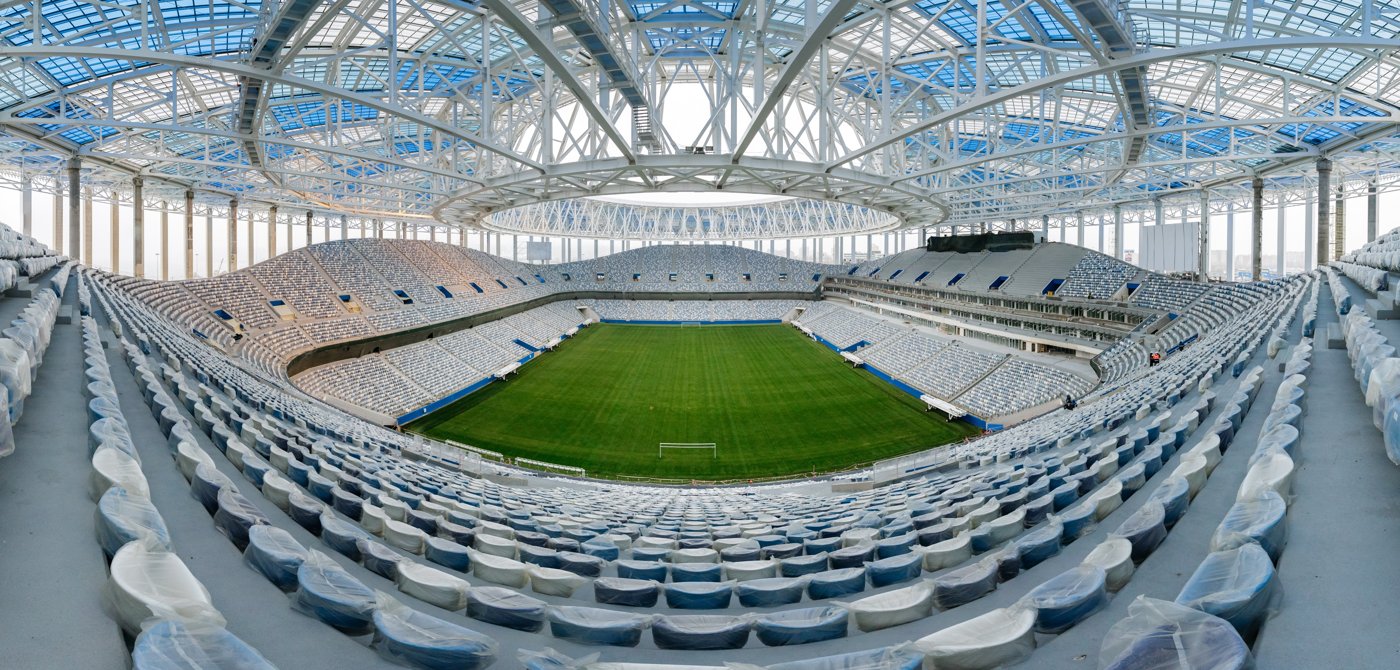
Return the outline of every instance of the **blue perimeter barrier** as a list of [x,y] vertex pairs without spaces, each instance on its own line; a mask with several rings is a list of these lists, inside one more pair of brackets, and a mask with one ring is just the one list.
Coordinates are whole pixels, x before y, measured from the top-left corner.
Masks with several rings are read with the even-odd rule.
[[[916,398],[920,398],[925,393],[895,378],[881,370],[865,362],[863,367],[877,377],[898,389]],[[964,421],[984,430],[997,431],[1004,429],[1004,425],[997,423],[992,423],[971,414],[966,414],[959,419]]]

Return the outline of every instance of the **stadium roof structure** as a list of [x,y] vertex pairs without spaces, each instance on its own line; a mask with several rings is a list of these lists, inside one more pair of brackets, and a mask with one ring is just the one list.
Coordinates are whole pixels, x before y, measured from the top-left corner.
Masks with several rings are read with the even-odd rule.
[[[905,227],[1023,219],[1209,190],[1223,198],[1244,198],[1257,175],[1272,189],[1305,189],[1320,157],[1333,161],[1335,182],[1352,189],[1393,182],[1400,168],[1400,3],[1395,0],[889,0],[327,0],[38,0],[6,3],[0,11],[0,175],[59,189],[76,166],[87,185],[121,198],[141,176],[147,197],[177,199],[191,189],[201,201],[314,209],[325,214],[479,227],[492,212],[575,197],[655,191],[731,191],[833,201],[892,215]],[[867,216],[844,227],[809,230],[811,235],[888,230],[885,217]],[[561,228],[532,233],[597,237]]]

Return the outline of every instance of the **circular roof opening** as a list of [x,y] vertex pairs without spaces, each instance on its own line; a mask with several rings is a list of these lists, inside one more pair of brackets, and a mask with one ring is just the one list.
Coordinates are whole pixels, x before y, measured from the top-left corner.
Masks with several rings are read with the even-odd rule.
[[764,194],[742,193],[709,190],[705,191],[662,191],[590,196],[585,199],[597,201],[636,206],[701,208],[710,207],[743,206],[761,205],[797,199],[791,196]]

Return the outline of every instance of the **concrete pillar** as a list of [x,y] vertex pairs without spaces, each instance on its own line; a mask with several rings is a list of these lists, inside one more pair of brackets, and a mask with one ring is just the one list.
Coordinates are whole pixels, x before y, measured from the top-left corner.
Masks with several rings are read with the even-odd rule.
[[1041,234],[1043,240],[1048,240],[1049,226],[1049,218],[1048,214],[1041,216]]
[[1305,195],[1305,205],[1304,210],[1305,214],[1304,261],[1304,272],[1313,267],[1315,263],[1315,253],[1317,249],[1314,217],[1316,213],[1313,200],[1316,195],[1309,190]]
[[252,266],[256,261],[254,236],[255,224],[254,211],[250,207],[246,212],[246,229],[245,234],[247,250],[247,257],[245,261],[245,266]]
[[61,183],[56,185],[56,193],[53,201],[53,210],[52,214],[53,228],[53,243],[52,248],[58,253],[62,253],[62,239],[64,206],[63,187]]
[[238,240],[237,236],[239,207],[237,199],[231,199],[228,206],[227,225],[228,228],[227,233],[228,255],[227,272],[234,272],[238,267],[238,256],[237,252]]
[[186,190],[184,194],[185,218],[185,244],[184,267],[184,279],[191,279],[194,275],[194,190]]
[[1378,186],[1375,182],[1371,182],[1368,186],[1367,195],[1367,242],[1374,241],[1378,236]]
[[1076,212],[1077,230],[1077,245],[1081,247],[1085,247],[1085,229],[1084,216],[1082,212]]
[[1226,269],[1225,274],[1228,281],[1234,281],[1235,272],[1234,255],[1234,244],[1235,230],[1234,226],[1235,214],[1235,210],[1233,201],[1227,203],[1226,238]]
[[277,236],[278,214],[278,205],[270,205],[268,212],[268,239],[267,258],[272,258],[277,255],[278,235]]
[[1164,206],[1162,200],[1159,198],[1154,198],[1153,201],[1154,217],[1153,221],[1154,225],[1164,225],[1165,221],[1164,214]]
[[339,229],[340,239],[344,240],[348,239],[348,219],[346,215],[342,214],[339,220]]
[[313,229],[314,213],[310,211],[307,211],[305,217],[305,223],[304,230],[305,234],[306,246],[310,246],[313,242]]
[[1113,208],[1113,218],[1114,238],[1113,253],[1114,257],[1121,260],[1124,258],[1123,223],[1122,210],[1121,205],[1115,204]]
[[377,219],[373,219],[372,223],[374,230],[374,235],[375,239],[383,239],[383,225],[381,220]]
[[1330,237],[1329,225],[1331,220],[1330,204],[1331,190],[1331,175],[1332,165],[1331,161],[1325,158],[1321,158],[1316,161],[1318,184],[1316,196],[1316,235],[1315,256],[1318,266],[1327,263],[1330,258],[1330,251],[1329,247]]
[[206,211],[205,224],[205,277],[214,277],[213,241],[214,229],[214,221],[213,210],[212,206]]
[[143,179],[136,176],[133,180],[133,249],[134,259],[133,268],[134,276],[145,279],[144,244],[144,217],[145,211],[143,189]]
[[91,187],[82,189],[82,225],[82,263],[91,266],[95,266],[92,237],[93,225],[93,200]]
[[109,205],[109,219],[110,251],[112,272],[119,272],[120,242],[121,238],[120,227],[120,213],[119,204],[114,193]]
[[1262,178],[1256,177],[1252,181],[1252,224],[1251,228],[1252,238],[1252,249],[1251,276],[1253,281],[1262,281],[1262,235],[1264,214],[1263,209],[1263,195],[1264,183]]
[[1286,245],[1285,230],[1286,208],[1284,207],[1282,194],[1279,194],[1279,202],[1277,210],[1277,233],[1276,237],[1277,247],[1276,267],[1277,275],[1281,277],[1286,273]]
[[430,233],[430,242],[437,242],[437,225],[429,225]]
[[1335,197],[1335,208],[1333,232],[1334,236],[1334,241],[1331,260],[1339,260],[1345,250],[1345,199],[1341,185],[1339,183]]
[[169,280],[169,258],[170,254],[169,231],[169,208],[168,201],[162,201],[161,206],[160,227],[161,225],[160,248],[160,278],[162,281]]
[[1098,227],[1097,233],[1098,235],[1098,239],[1097,250],[1101,253],[1106,253],[1105,231],[1106,227],[1104,215],[1100,214],[1097,219]]
[[1209,282],[1210,239],[1209,235],[1210,229],[1209,196],[1208,191],[1203,189],[1200,193],[1200,221],[1198,233],[1198,268],[1199,282]]
[[[80,185],[81,159],[75,156],[68,159],[66,167],[68,179],[68,193],[69,197],[68,218],[68,256],[72,258],[78,258],[80,249],[80,225],[79,221],[80,209],[79,197],[81,192]],[[55,251],[61,249],[62,237],[58,235],[55,242]]]
[[32,178],[27,175],[22,178],[21,186],[22,188],[22,233],[26,236],[32,236],[33,232],[33,225]]

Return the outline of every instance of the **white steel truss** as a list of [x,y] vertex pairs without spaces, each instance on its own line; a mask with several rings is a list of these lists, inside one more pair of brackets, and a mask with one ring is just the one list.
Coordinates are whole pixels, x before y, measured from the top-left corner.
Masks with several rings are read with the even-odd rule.
[[[1311,179],[1315,159],[1328,157],[1343,188],[1390,187],[1400,164],[1400,0],[1344,0],[1307,6],[1281,0],[671,0],[330,0],[34,0],[0,3],[0,179],[24,178],[59,191],[68,158],[80,157],[85,183],[104,193],[129,190],[132,178],[143,177],[146,197],[177,202],[188,188],[213,207],[234,197],[254,208],[277,206],[355,217],[502,229],[513,207],[600,194],[684,190],[774,194],[842,203],[893,216],[902,227],[1035,219],[1201,192],[1232,200],[1257,175],[1271,192],[1299,192]],[[595,216],[598,230],[576,229],[579,236],[615,235],[619,228]],[[782,215],[774,215],[769,235],[784,237]]]

